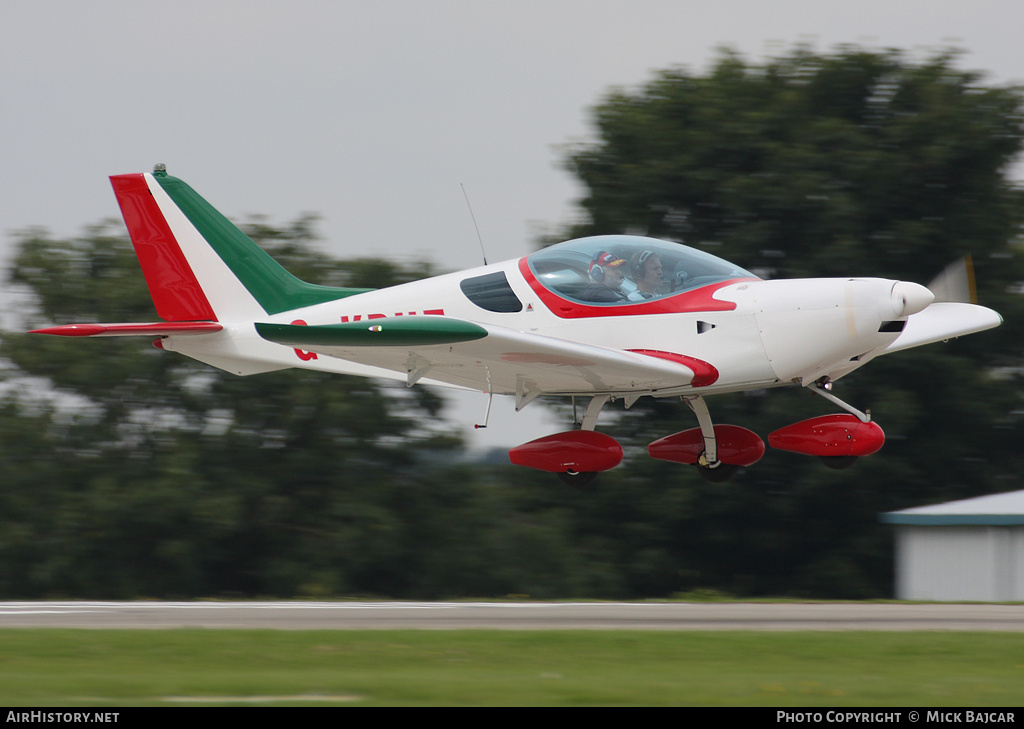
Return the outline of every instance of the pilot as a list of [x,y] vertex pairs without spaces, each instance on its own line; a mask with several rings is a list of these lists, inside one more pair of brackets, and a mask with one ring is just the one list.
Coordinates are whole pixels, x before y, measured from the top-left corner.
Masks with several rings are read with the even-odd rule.
[[625,278],[622,268],[627,263],[625,259],[619,258],[608,252],[602,251],[595,256],[590,263],[589,273],[592,283],[581,293],[580,298],[587,301],[604,302],[611,302],[622,301],[625,297],[620,288]]
[[632,301],[641,301],[653,298],[658,294],[658,289],[663,283],[663,269],[658,255],[650,250],[639,251],[632,257],[631,266],[633,276],[638,288],[629,294],[627,298]]

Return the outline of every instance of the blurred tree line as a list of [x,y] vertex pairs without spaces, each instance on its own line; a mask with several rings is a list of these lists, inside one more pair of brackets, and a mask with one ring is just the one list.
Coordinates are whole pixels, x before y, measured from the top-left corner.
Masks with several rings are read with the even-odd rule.
[[[637,91],[614,91],[595,108],[596,140],[567,149],[566,164],[584,185],[581,220],[560,238],[624,231],[677,240],[724,257],[766,277],[864,275],[928,282],[949,260],[973,252],[981,302],[1001,312],[1007,322],[996,331],[878,359],[836,384],[839,397],[871,411],[889,438],[883,451],[845,471],[829,471],[814,459],[776,451],[726,484],[708,484],[692,469],[647,458],[646,443],[696,424],[684,403],[643,398],[629,410],[607,406],[600,427],[623,442],[627,461],[585,490],[570,490],[550,475],[497,463],[472,462],[445,426],[442,397],[426,388],[297,370],[238,378],[132,339],[69,340],[2,332],[0,353],[0,597],[378,596],[420,598],[504,596],[638,598],[709,589],[740,595],[883,597],[891,595],[892,534],[876,518],[881,511],[1019,488],[1020,402],[1024,193],[1009,177],[1024,136],[1024,93],[1017,87],[986,85],[979,74],[958,70],[954,53],[912,63],[898,53],[841,48],[823,55],[801,49],[758,66],[724,52],[705,74],[668,70]],[[102,223],[71,240],[55,240],[41,230],[21,231],[7,281],[30,293],[24,327],[80,321],[156,321],[131,245],[119,223]],[[430,266],[369,259],[337,261],[317,251],[313,216],[280,226],[253,219],[246,231],[298,277],[332,286],[382,287],[433,274]],[[829,409],[824,402],[797,388],[711,398],[712,416],[762,434]]]

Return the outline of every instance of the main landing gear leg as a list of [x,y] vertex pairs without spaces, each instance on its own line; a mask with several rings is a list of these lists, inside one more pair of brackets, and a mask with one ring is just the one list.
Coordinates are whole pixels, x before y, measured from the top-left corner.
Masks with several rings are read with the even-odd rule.
[[511,463],[554,473],[565,483],[575,487],[585,486],[593,481],[599,472],[608,470],[620,464],[623,457],[622,448],[611,436],[595,431],[598,416],[603,406],[612,398],[607,394],[593,396],[586,409],[580,428],[547,436],[513,448],[508,452]]
[[727,480],[738,470],[738,466],[722,463],[718,458],[718,445],[714,427],[707,404],[701,396],[693,396],[684,398],[688,405],[697,417],[704,443],[704,451],[700,456],[696,465],[702,476],[713,482],[723,482]]
[[[584,413],[580,429],[584,431],[595,431],[598,417],[602,408],[610,399],[608,395],[595,395],[590,401]],[[568,470],[556,473],[560,480],[567,485],[578,488],[587,486],[596,479],[598,472],[594,471],[581,471]]]
[[591,400],[586,409],[581,424],[581,430],[595,430],[598,417],[600,412],[603,407],[610,399],[609,395],[595,395]]

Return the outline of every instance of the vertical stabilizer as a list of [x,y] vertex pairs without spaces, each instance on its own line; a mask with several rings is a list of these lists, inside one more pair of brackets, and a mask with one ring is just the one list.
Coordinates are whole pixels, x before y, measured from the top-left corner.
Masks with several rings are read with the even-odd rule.
[[167,321],[241,321],[335,300],[367,290],[325,287],[306,283],[291,275],[233,224],[181,180],[169,176],[159,168],[154,173],[119,175],[110,178],[159,316]]
[[111,176],[112,185],[159,317],[167,321],[211,321],[217,317],[175,235],[150,190],[144,174]]

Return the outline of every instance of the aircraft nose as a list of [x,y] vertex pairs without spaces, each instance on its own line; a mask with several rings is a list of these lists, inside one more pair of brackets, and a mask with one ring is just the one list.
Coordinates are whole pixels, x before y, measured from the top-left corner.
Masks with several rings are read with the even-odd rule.
[[934,294],[926,287],[916,283],[901,281],[894,284],[891,291],[892,305],[897,317],[910,316],[923,310],[935,300]]

